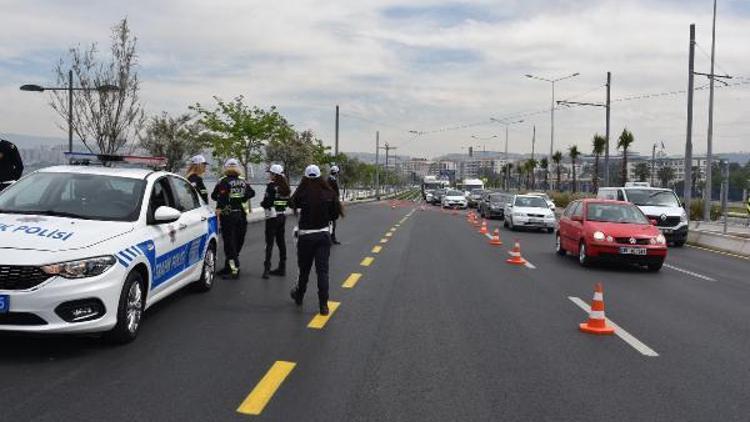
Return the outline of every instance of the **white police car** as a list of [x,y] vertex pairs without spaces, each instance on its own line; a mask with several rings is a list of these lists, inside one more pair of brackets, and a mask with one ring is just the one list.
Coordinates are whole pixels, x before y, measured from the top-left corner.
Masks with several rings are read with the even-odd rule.
[[213,285],[217,245],[217,218],[186,179],[171,173],[137,168],[117,168],[101,166],[58,166],[37,171],[23,178],[0,194],[0,330],[45,333],[81,333],[104,332],[115,342],[129,342],[137,336],[144,310],[186,285],[193,283],[198,290],[208,291]]

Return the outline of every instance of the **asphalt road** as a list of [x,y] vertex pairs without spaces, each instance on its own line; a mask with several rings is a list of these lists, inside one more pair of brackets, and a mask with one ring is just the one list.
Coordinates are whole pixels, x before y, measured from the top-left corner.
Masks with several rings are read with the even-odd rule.
[[[582,269],[574,258],[554,255],[552,234],[501,230],[503,247],[494,247],[465,222],[465,218],[404,202],[394,209],[384,203],[354,206],[338,227],[343,245],[334,248],[331,259],[331,300],[341,304],[321,329],[307,328],[317,311],[314,276],[303,309],[296,308],[287,295],[297,276],[293,264],[287,277],[262,280],[262,224],[251,225],[243,258],[242,279],[219,282],[209,294],[179,293],[148,311],[138,340],[124,347],[105,346],[95,337],[34,337],[0,334],[0,421],[133,421],[225,421],[254,419],[274,421],[446,421],[471,420],[668,421],[747,420],[750,413],[750,323],[750,261],[692,248],[671,249],[666,268],[656,274],[629,267],[605,266]],[[570,297],[590,303],[596,281],[604,284],[607,316],[630,334],[630,344],[618,336],[595,337],[576,330],[588,315]],[[520,241],[524,257],[536,268],[511,266],[504,262],[515,237]],[[255,417],[237,412],[243,403],[255,406],[267,403]],[[295,365],[283,376],[271,369],[281,360]],[[352,272],[363,274],[352,288],[340,287]],[[374,258],[368,267],[361,264],[365,257]]]

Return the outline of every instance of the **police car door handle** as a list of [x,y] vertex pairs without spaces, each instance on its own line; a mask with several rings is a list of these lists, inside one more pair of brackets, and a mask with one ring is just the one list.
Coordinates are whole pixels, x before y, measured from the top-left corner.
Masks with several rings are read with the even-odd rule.
[[201,218],[201,222],[204,222],[208,220],[209,219],[205,216],[202,216]]
[[181,230],[183,230],[187,228],[188,227],[187,224],[181,223],[178,225],[178,229]]

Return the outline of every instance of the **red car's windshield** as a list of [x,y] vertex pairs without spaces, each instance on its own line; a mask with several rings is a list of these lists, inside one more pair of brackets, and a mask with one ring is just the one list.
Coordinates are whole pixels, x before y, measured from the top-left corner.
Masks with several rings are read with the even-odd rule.
[[636,206],[625,204],[616,204],[590,203],[587,209],[587,220],[592,221],[620,223],[633,224],[649,224],[648,220]]

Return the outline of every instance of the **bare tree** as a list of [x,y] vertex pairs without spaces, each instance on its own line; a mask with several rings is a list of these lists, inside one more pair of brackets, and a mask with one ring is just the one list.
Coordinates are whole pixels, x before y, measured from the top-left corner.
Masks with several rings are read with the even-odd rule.
[[[73,112],[73,130],[89,151],[110,154],[116,153],[130,141],[133,147],[146,120],[139,96],[140,83],[137,73],[136,37],[131,33],[126,17],[112,28],[111,57],[107,60],[100,60],[96,42],[85,48],[78,46],[69,49],[69,57],[60,59],[55,68],[58,85],[68,86],[68,68],[72,69],[74,76],[81,88],[87,88],[92,90],[74,91]],[[61,117],[68,119],[68,100],[66,91],[52,91],[50,105]],[[92,89],[105,85],[113,85],[119,88],[119,92],[105,92]]]

